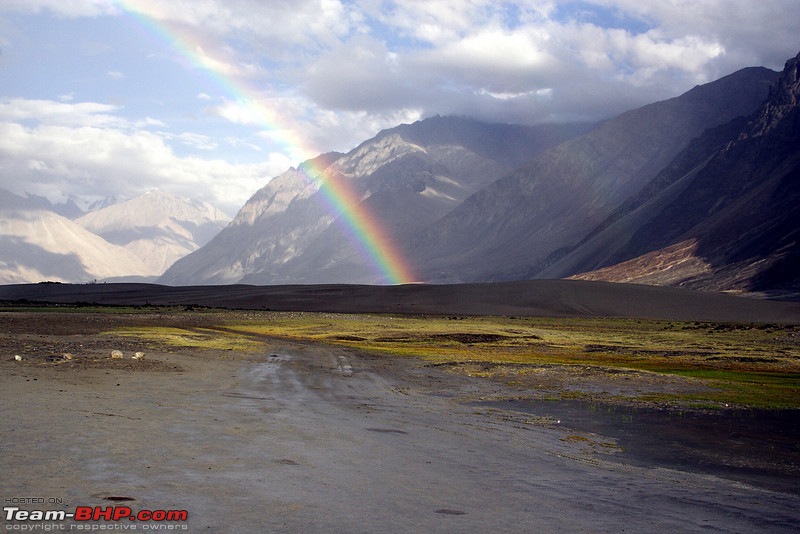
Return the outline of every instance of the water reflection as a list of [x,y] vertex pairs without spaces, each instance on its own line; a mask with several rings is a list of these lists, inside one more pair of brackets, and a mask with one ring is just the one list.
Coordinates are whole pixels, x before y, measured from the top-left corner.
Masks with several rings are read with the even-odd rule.
[[622,449],[621,453],[614,454],[612,458],[631,464],[646,466],[654,465],[724,477],[771,489],[800,494],[800,410],[724,410],[699,412],[622,406],[575,400],[552,401],[532,400],[479,402],[479,405],[523,412],[560,420],[563,427],[614,438]]

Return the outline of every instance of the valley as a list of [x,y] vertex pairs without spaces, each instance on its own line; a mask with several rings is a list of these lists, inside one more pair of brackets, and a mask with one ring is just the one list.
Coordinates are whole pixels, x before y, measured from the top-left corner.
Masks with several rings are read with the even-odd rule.
[[[6,396],[0,419],[4,443],[4,474],[0,487],[4,495],[46,495],[63,500],[63,507],[102,506],[122,495],[134,509],[187,509],[189,519],[175,528],[203,525],[220,530],[375,530],[386,524],[407,530],[662,530],[701,531],[705,529],[794,531],[800,489],[797,485],[797,326],[788,325],[642,321],[606,319],[419,316],[153,308],[33,307],[29,304],[0,311],[2,353],[22,356],[0,360],[0,383]],[[691,364],[695,373],[664,365],[669,361]],[[121,350],[123,359],[109,358],[110,349]],[[144,352],[143,360],[130,359],[135,350]]]

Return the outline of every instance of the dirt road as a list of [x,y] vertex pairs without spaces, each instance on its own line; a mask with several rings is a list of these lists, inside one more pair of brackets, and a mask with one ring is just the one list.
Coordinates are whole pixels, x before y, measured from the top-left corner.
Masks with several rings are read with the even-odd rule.
[[[64,502],[57,505],[17,505],[22,509],[73,509],[77,506],[128,506],[135,510],[188,510],[188,521],[171,525],[195,532],[793,532],[800,523],[800,493],[772,491],[712,476],[621,462],[614,439],[578,431],[552,418],[459,403],[459,396],[479,393],[473,383],[445,372],[400,360],[392,362],[331,348],[308,345],[272,344],[265,354],[242,359],[193,354],[148,354],[147,359],[160,361],[160,372],[138,372],[120,368],[84,368],[80,372],[25,365],[4,354],[0,363],[0,435],[2,439],[0,499],[41,498]],[[144,523],[122,522],[115,526],[144,528]]]

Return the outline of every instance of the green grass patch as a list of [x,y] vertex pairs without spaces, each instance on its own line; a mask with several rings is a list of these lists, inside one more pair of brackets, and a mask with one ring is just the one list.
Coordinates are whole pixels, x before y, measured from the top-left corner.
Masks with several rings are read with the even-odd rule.
[[123,327],[107,333],[118,336],[131,337],[169,348],[187,348],[205,350],[220,350],[242,352],[248,353],[263,350],[264,343],[240,334],[205,328],[185,328],[152,326],[144,327],[139,326],[135,327]]
[[[679,399],[699,405],[719,405],[730,404],[764,407],[800,407],[800,342],[800,326],[683,322],[625,319],[579,319],[508,317],[449,317],[306,313],[276,314],[244,324],[227,325],[233,331],[350,347],[372,353],[419,358],[435,364],[473,363],[595,366],[614,369],[631,369],[694,378],[712,387],[710,393],[670,395],[664,401]],[[491,378],[494,370],[488,369],[474,375]]]
[[107,334],[138,338],[167,349],[221,350],[246,353],[264,352],[269,338],[329,344],[387,356],[420,358],[433,364],[459,365],[490,364],[475,375],[507,382],[523,384],[532,366],[590,366],[614,370],[635,370],[691,378],[711,387],[708,392],[661,396],[662,402],[680,401],[698,406],[733,405],[761,407],[800,408],[800,325],[747,324],[594,318],[464,317],[361,314],[215,311],[178,308],[130,308],[78,306],[74,307],[48,307],[42,311],[126,314],[136,317],[132,324],[113,326]]

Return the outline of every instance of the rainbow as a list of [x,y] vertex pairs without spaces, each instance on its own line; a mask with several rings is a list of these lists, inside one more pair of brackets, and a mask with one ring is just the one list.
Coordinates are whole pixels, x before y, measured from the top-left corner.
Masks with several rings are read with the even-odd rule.
[[[236,75],[228,63],[217,58],[203,47],[202,42],[192,33],[164,23],[159,15],[159,3],[145,0],[118,0],[117,4],[128,14],[192,64],[206,72],[228,97],[239,103],[245,103],[258,124],[270,132],[271,137],[281,143],[293,158],[306,159],[321,153],[309,146],[297,132],[302,130],[293,124],[290,118],[283,116],[265,102],[254,88],[250,87]],[[351,240],[364,258],[372,265],[382,282],[388,284],[410,283],[415,281],[412,269],[383,227],[381,221],[365,206],[347,179],[313,164],[298,167],[311,183],[319,186],[319,190],[333,215],[344,224]]]

